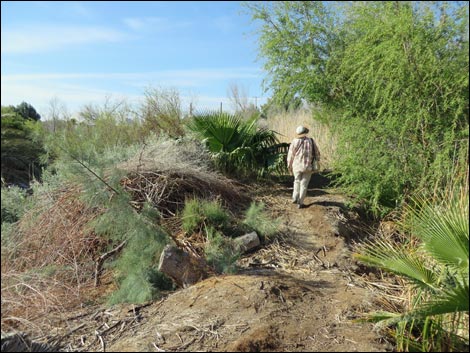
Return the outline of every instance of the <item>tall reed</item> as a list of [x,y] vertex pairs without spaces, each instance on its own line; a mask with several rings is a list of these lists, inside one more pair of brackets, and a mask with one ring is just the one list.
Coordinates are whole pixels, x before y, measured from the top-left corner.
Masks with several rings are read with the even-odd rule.
[[321,156],[321,169],[331,169],[332,163],[335,157],[336,149],[336,138],[331,130],[326,123],[320,120],[320,114],[318,111],[306,109],[302,109],[296,111],[276,114],[268,117],[267,120],[267,125],[269,129],[275,131],[280,142],[290,143],[296,136],[296,128],[301,125],[306,127],[310,130],[309,135],[311,137],[315,140],[320,150]]

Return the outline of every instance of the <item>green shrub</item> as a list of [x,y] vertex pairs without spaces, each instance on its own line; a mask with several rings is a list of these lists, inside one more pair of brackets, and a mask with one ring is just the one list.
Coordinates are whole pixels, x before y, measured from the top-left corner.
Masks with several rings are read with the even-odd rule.
[[217,229],[224,229],[227,225],[229,221],[229,215],[223,209],[218,201],[210,201],[194,199],[190,199],[185,202],[185,206],[182,213],[182,227],[185,232],[190,233],[201,230],[203,226],[209,225]]
[[203,218],[201,212],[200,201],[196,199],[191,199],[186,201],[181,217],[182,221],[182,228],[185,232],[190,233],[196,232],[203,222]]
[[217,229],[224,229],[227,225],[229,221],[229,216],[225,210],[222,207],[218,201],[212,201],[208,202],[206,201],[202,203],[202,212],[206,219],[208,223]]
[[237,247],[232,239],[225,236],[214,228],[212,227],[206,227],[206,231],[207,241],[205,247],[205,255],[207,263],[215,269],[219,273],[236,273],[236,262],[240,255]]
[[16,186],[8,187],[1,187],[1,222],[13,223],[17,221],[24,213],[28,207],[29,201],[28,196],[25,190],[20,188]]
[[443,189],[456,172],[456,165],[460,163],[468,170],[469,109],[469,77],[468,2],[401,2],[381,1],[353,2],[333,2],[331,6],[323,2],[276,1],[276,2],[246,2],[253,19],[261,22],[259,29],[259,51],[264,60],[264,67],[267,73],[266,84],[273,92],[273,101],[281,105],[300,99],[327,113],[328,122],[339,142],[333,167],[341,186],[378,216],[385,215],[408,200],[416,191]]
[[15,230],[15,224],[7,222],[2,222],[1,225],[1,254],[2,258],[7,258],[5,257],[13,256],[14,252],[14,247],[15,243],[14,239],[16,233]]
[[412,206],[408,206],[404,217],[403,228],[410,236],[413,246],[397,243],[387,238],[379,238],[362,245],[355,257],[363,262],[397,274],[409,281],[411,291],[409,307],[403,313],[383,312],[371,314],[369,319],[394,328],[398,351],[466,351],[464,347],[468,350],[469,272],[469,243],[468,184],[462,191],[448,194],[442,193],[434,200],[416,197]]
[[93,230],[98,234],[110,239],[114,245],[126,239],[127,242],[121,253],[113,263],[119,288],[109,299],[110,303],[125,302],[139,302],[151,300],[159,295],[159,288],[153,286],[163,282],[155,282],[156,277],[153,272],[164,246],[169,242],[169,238],[156,222],[157,220],[153,217],[154,213],[148,211],[150,206],[143,207],[142,212],[138,212],[129,204],[129,195],[123,194],[114,196],[106,206],[106,211],[91,223]]
[[245,213],[245,217],[242,223],[251,230],[256,231],[259,237],[263,240],[268,240],[277,233],[278,233],[280,224],[280,220],[274,220],[266,214],[265,210],[264,212],[265,207],[264,203],[260,202],[261,203],[252,202],[250,206]]

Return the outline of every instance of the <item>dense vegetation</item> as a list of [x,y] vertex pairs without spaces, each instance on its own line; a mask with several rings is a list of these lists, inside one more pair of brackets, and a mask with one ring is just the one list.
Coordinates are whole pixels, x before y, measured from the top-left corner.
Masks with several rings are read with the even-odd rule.
[[413,225],[400,227],[400,242],[393,238],[375,239],[366,247],[359,250],[358,258],[367,263],[404,276],[414,284],[410,289],[414,298],[401,313],[383,313],[373,316],[379,321],[396,327],[397,349],[402,350],[447,351],[468,349],[468,240],[469,44],[468,2],[342,2],[278,1],[245,4],[254,21],[261,21],[259,29],[259,51],[267,72],[266,87],[273,92],[273,101],[287,109],[303,100],[316,108],[315,117],[323,119],[335,133],[338,143],[334,160],[334,170],[339,185],[375,216],[393,216]]
[[412,235],[409,239],[404,238],[402,243],[397,244],[387,237],[381,237],[362,245],[357,258],[364,262],[387,270],[404,277],[408,282],[414,294],[409,310],[402,313],[390,312],[373,313],[369,319],[380,322],[381,326],[398,324],[396,338],[399,351],[465,351],[468,346],[468,338],[464,333],[468,324],[469,299],[469,237],[468,190],[460,190],[450,194],[441,194],[440,200],[416,199],[413,207],[408,206],[400,228]]
[[24,102],[16,106],[1,106],[1,158],[2,184],[6,184],[13,183],[17,185],[27,186],[32,179],[40,176],[42,165],[40,161],[40,157],[44,152],[41,146],[34,142],[33,135],[35,122],[39,121],[41,117],[30,104]]
[[336,132],[339,144],[335,167],[341,185],[360,200],[366,201],[368,209],[379,215],[383,215],[400,205],[417,190],[424,189],[430,191],[444,187],[455,178],[464,178],[468,157],[468,3],[460,2],[337,2],[282,1],[269,3],[247,3],[254,20],[261,21],[259,38],[260,54],[269,75],[265,83],[279,103],[288,106],[290,101],[300,98],[320,108],[322,116]]
[[[468,345],[468,183],[469,91],[468,2],[341,2],[280,1],[245,4],[255,20],[259,22],[259,52],[268,73],[265,83],[273,95],[262,111],[269,123],[273,111],[287,111],[308,105],[315,118],[328,126],[337,141],[329,158],[338,185],[375,217],[393,216],[400,224],[400,231],[387,238],[373,239],[357,252],[357,259],[406,277],[412,285],[407,290],[414,299],[398,313],[379,313],[370,317],[396,328],[397,350],[465,350]],[[23,303],[35,303],[39,292],[48,308],[56,296],[42,295],[44,278],[63,287],[63,296],[69,298],[72,287],[80,298],[80,288],[92,278],[95,258],[123,243],[126,247],[105,267],[113,270],[117,287],[109,302],[140,302],[157,297],[162,289],[171,288],[171,282],[156,270],[156,262],[165,244],[179,241],[175,234],[200,239],[204,246],[196,250],[216,272],[233,272],[238,254],[231,238],[243,231],[257,230],[264,241],[276,233],[276,223],[267,217],[262,206],[241,195],[226,176],[249,179],[283,172],[285,156],[277,153],[278,136],[271,129],[261,128],[253,107],[241,114],[211,113],[183,117],[179,95],[175,91],[155,90],[147,91],[142,106],[133,109],[119,102],[101,107],[85,106],[77,119],[53,117],[52,129],[28,103],[2,108],[2,280],[13,291],[1,295],[20,296]],[[8,183],[31,187],[32,197],[18,187],[3,188]],[[13,289],[19,283],[27,283],[31,291]],[[7,308],[12,316],[20,308],[13,305]]]
[[[124,104],[111,107],[84,107],[81,122],[72,119],[56,120],[54,129],[48,129],[46,124],[35,124],[31,138],[44,149],[42,159],[47,165],[42,174],[40,182],[29,180],[32,196],[27,197],[26,192],[14,186],[2,189],[2,280],[11,290],[1,293],[6,297],[20,295],[14,288],[18,281],[26,281],[32,290],[31,296],[21,301],[27,301],[42,291],[37,278],[15,274],[25,272],[37,273],[51,281],[60,281],[65,287],[63,296],[80,295],[80,287],[89,285],[94,276],[96,286],[104,269],[111,269],[117,286],[108,299],[110,303],[147,301],[158,297],[162,290],[172,288],[172,282],[157,270],[159,258],[164,246],[171,243],[183,246],[185,237],[197,237],[202,247],[192,249],[217,273],[236,271],[235,262],[239,254],[231,238],[255,230],[264,241],[277,231],[261,206],[252,203],[232,182],[215,168],[221,166],[218,151],[211,149],[206,140],[198,141],[187,127],[203,118],[197,115],[182,122],[178,104],[167,99],[170,94],[153,91],[142,106],[140,119],[130,119],[132,113]],[[244,150],[247,157],[256,156],[276,142],[273,132],[257,128],[254,120],[250,122],[239,120],[237,126],[225,126],[224,119],[235,121],[239,118],[222,112],[219,121],[215,113],[212,133],[217,137],[220,131],[237,136],[237,148]],[[242,158],[233,168],[220,168],[227,176],[239,174],[256,176],[259,168],[265,168],[264,164]],[[119,255],[112,260],[98,265],[97,260],[101,255],[119,248]],[[5,310],[11,314],[20,308],[12,306]],[[161,100],[168,104],[164,110],[160,104]],[[52,307],[59,303],[46,303]]]

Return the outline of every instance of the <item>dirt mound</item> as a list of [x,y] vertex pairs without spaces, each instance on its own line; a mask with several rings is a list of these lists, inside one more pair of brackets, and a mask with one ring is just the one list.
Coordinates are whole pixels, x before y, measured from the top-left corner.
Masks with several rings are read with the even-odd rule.
[[359,217],[347,209],[344,197],[335,194],[330,190],[310,189],[306,201],[307,209],[298,210],[290,201],[291,188],[282,186],[258,196],[275,214],[282,215],[284,229],[283,236],[265,247],[243,257],[239,262],[241,269],[238,274],[214,277],[209,278],[190,287],[173,292],[160,301],[138,306],[132,305],[120,305],[109,308],[98,306],[83,308],[61,323],[61,327],[69,328],[61,333],[63,350],[74,351],[185,351],[386,351],[388,345],[379,333],[374,332],[371,325],[352,321],[362,312],[376,309],[376,293],[367,288],[355,273],[357,266],[350,258],[350,242],[359,236],[354,227]]

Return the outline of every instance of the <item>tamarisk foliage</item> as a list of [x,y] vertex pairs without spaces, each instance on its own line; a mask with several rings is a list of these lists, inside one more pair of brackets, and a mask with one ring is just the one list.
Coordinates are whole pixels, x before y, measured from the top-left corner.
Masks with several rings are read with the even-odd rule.
[[398,206],[417,190],[425,189],[432,195],[436,190],[465,177],[468,164],[468,9],[468,2],[295,2],[282,1],[270,3],[247,3],[254,20],[260,20],[259,39],[259,52],[268,75],[266,85],[281,104],[300,98],[320,108],[323,113],[318,116],[326,120],[338,134],[339,142],[335,171],[339,174],[339,183],[369,206],[376,215],[383,214]]

